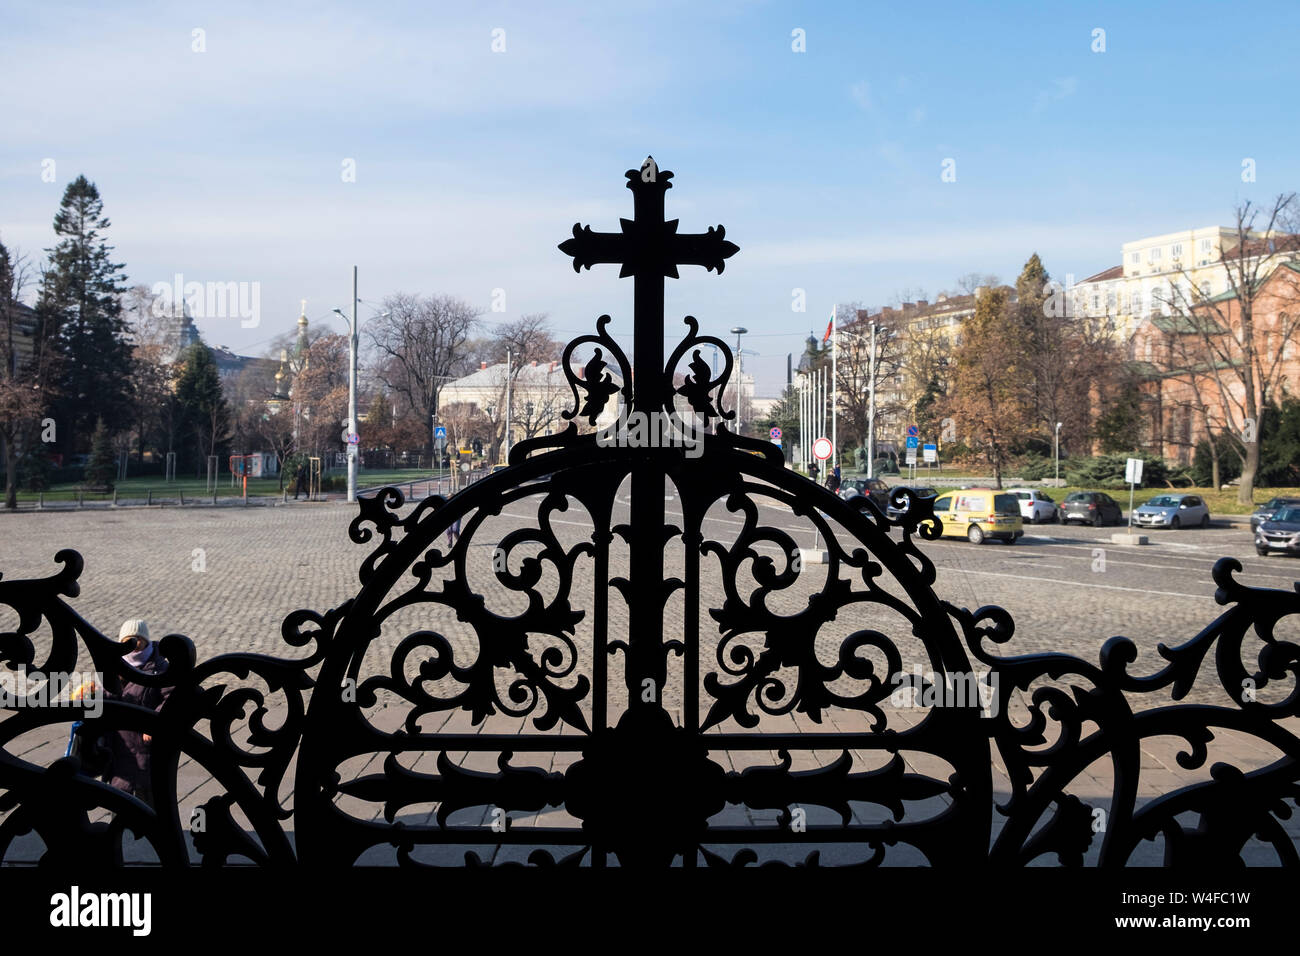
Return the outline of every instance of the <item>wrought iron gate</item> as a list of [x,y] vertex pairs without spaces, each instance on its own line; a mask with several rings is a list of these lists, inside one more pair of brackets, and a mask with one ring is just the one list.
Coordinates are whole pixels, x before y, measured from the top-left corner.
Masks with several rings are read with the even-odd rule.
[[[165,637],[166,674],[141,678],[121,660],[121,648],[79,617],[62,598],[77,596],[81,556],[60,551],[61,572],[45,580],[0,582],[0,602],[18,611],[19,627],[0,636],[0,658],[16,671],[72,671],[87,658],[103,675],[174,687],[159,713],[111,701],[92,727],[133,728],[153,735],[155,809],[84,774],[75,757],[39,767],[9,749],[18,735],[83,714],[8,701],[0,732],[0,861],[20,835],[39,834],[50,860],[119,861],[126,828],[151,843],[162,862],[344,865],[388,858],[412,866],[453,862],[607,866],[734,865],[775,860],[869,866],[916,859],[938,865],[1026,864],[1045,856],[1077,864],[1099,843],[1098,864],[1123,866],[1143,840],[1163,839],[1166,863],[1231,863],[1253,839],[1290,865],[1300,862],[1285,825],[1297,797],[1297,739],[1283,721],[1297,716],[1297,645],[1274,637],[1276,622],[1300,609],[1298,594],[1241,586],[1230,558],[1216,565],[1217,600],[1231,607],[1195,638],[1160,652],[1167,663],[1151,676],[1129,674],[1138,651],[1125,637],[1107,640],[1096,663],[1061,654],[1002,657],[1014,624],[1000,608],[959,609],[935,596],[936,571],[921,542],[939,534],[928,500],[895,491],[892,520],[865,496],[847,502],[787,469],[774,445],[733,434],[727,400],[733,355],[687,315],[681,340],[664,359],[663,282],[686,263],[720,273],[736,250],[721,227],[688,236],[662,216],[671,176],[650,161],[626,174],[636,213],[612,235],[577,226],[562,247],[576,269],[612,262],[635,281],[634,362],[609,333],[610,316],[567,347],[562,362],[573,396],[565,432],[516,444],[508,468],[447,499],[433,495],[410,509],[396,488],[362,499],[349,536],[371,550],[360,565],[361,591],[334,610],[293,612],[281,628],[288,658],[233,653],[199,663],[187,637]],[[1144,803],[1138,800],[1141,741],[1166,734],[1186,742],[1183,767],[1204,767],[1215,727],[1249,735],[1279,757],[1252,772],[1214,763],[1207,780]],[[982,670],[991,696],[923,707],[916,722],[899,723],[898,690],[929,695]],[[1134,695],[1186,697],[1214,650],[1211,674],[1230,702],[1133,708]],[[214,777],[221,791],[196,807],[181,807],[176,784],[180,760],[190,757]],[[1108,761],[1115,781],[1104,817],[1070,791],[1096,760]],[[802,518],[825,544],[826,564],[810,566],[780,515]],[[564,812],[567,824],[511,827],[511,815]],[[47,625],[53,649],[38,667],[31,635]],[[1280,700],[1240,691],[1273,682],[1291,688]],[[995,793],[994,761],[1004,766],[1010,792]],[[1247,638],[1260,644],[1253,666],[1242,660]],[[715,348],[724,362],[716,376],[703,354]],[[110,822],[90,823],[95,808],[112,810]],[[754,755],[742,769],[725,755]],[[1013,696],[1028,707],[1013,719]],[[571,361],[590,354],[580,375]]]

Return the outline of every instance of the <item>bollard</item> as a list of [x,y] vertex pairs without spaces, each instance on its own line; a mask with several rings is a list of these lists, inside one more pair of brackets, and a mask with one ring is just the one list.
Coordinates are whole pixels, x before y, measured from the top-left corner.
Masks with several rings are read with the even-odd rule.
[[43,490],[39,494],[38,508],[43,510],[44,505],[43,498]]
[[182,507],[184,505],[183,490],[178,490],[179,498],[179,503]]
[[113,490],[112,506],[115,507],[117,506],[118,495],[118,491],[116,485]]
[[147,505],[152,505],[152,489],[147,489]]
[[79,509],[83,507],[83,493],[79,488],[78,495],[78,507]]

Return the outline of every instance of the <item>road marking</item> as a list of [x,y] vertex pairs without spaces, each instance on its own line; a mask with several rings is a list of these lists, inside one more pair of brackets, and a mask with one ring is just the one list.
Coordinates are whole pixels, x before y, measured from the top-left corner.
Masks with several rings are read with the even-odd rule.
[[1111,585],[1095,584],[1001,572],[997,572],[943,567],[939,571],[949,571],[961,574],[971,574],[1012,578],[1024,581],[1036,581],[1071,586],[1131,592],[1156,595],[1204,599],[1214,601],[1213,596],[1152,590]]

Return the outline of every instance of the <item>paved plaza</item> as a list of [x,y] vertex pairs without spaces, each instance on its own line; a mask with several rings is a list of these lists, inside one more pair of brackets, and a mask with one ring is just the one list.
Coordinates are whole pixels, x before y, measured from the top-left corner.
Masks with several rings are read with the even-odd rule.
[[[111,637],[125,618],[145,618],[155,638],[174,631],[191,637],[201,659],[236,650],[298,656],[279,639],[282,618],[299,607],[323,611],[345,602],[360,589],[356,570],[373,545],[354,545],[346,534],[356,510],[342,501],[268,506],[132,508],[5,515],[0,521],[0,570],[6,580],[51,575],[57,550],[75,547],[85,558],[80,595],[69,603],[90,622]],[[936,594],[960,607],[1000,604],[1016,619],[1016,637],[998,653],[1064,652],[1095,662],[1102,643],[1111,635],[1127,635],[1140,649],[1131,673],[1152,673],[1164,663],[1155,646],[1187,641],[1220,613],[1209,571],[1218,557],[1231,554],[1245,565],[1240,579],[1251,586],[1289,589],[1300,574],[1300,565],[1283,557],[1257,558],[1245,528],[1226,524],[1206,530],[1154,533],[1149,547],[1113,546],[1108,529],[1031,525],[1016,546],[948,540],[920,543],[939,569]],[[386,672],[393,647],[412,630],[432,627],[447,635],[459,654],[471,652],[475,637],[447,608],[423,603],[390,618],[370,652],[363,674]],[[536,526],[535,512],[520,503],[482,527],[469,565],[491,608],[516,614],[524,606],[519,596],[497,586],[489,568],[496,542],[512,529]],[[1142,787],[1146,797],[1208,776],[1208,765],[1192,772],[1180,767],[1174,756],[1185,744],[1161,737],[1144,745]],[[840,642],[855,628],[870,626],[890,635],[907,651],[894,613],[871,607],[817,636],[819,656],[832,663]],[[759,730],[793,732],[864,731],[867,724],[858,712],[833,709],[820,727],[800,713],[762,719]],[[424,728],[496,733],[532,732],[523,719],[497,714],[475,728],[466,713],[458,710],[421,723]],[[1212,744],[1211,761],[1229,758],[1247,770],[1278,757],[1257,742],[1224,733]],[[1108,766],[1098,763],[1070,791],[1103,807],[1112,787]],[[556,514],[553,527],[566,548],[588,538],[590,523],[580,508]],[[181,768],[184,805],[195,805],[215,793],[213,781],[192,764]],[[810,526],[775,509],[762,509],[763,522],[787,531],[805,548],[818,545]],[[798,586],[778,599],[793,610],[824,584],[824,569],[808,564]],[[64,737],[24,740],[24,756],[40,764],[61,755]],[[725,543],[742,522],[717,507],[706,521],[706,533]],[[779,762],[775,752],[726,753],[726,770]],[[591,562],[579,561],[574,586],[575,607],[590,609]],[[516,816],[514,826],[574,825],[563,810]],[[716,608],[723,599],[723,583],[705,561],[702,603]],[[683,690],[680,671],[671,667],[663,704],[680,718]],[[376,725],[393,730],[405,714],[396,697],[371,715]],[[928,755],[908,754],[909,769],[944,777],[943,762]],[[621,637],[627,626],[626,603],[610,599],[610,637]],[[832,751],[799,753],[795,770],[824,765],[839,756]],[[590,656],[589,616],[576,630],[580,674]],[[748,824],[771,823],[772,814],[736,807],[726,812]],[[545,769],[562,770],[573,754],[535,754]],[[626,698],[611,673],[610,713],[616,716]],[[1190,699],[1227,703],[1215,689],[1197,686]],[[886,754],[855,754],[855,768],[879,765]],[[378,770],[382,757],[359,758],[350,771]],[[912,723],[917,714],[892,709],[891,727]],[[668,574],[681,573],[680,550],[669,547]],[[715,669],[716,634],[701,659],[705,669]],[[381,811],[354,800],[349,812],[372,818]],[[681,600],[669,603],[669,627],[681,621]],[[435,754],[420,754],[414,768],[432,770]],[[490,848],[499,863],[519,850]],[[13,629],[12,614],[4,607],[0,630]],[[481,808],[462,811],[452,822],[466,823]],[[611,573],[620,574],[619,551],[613,548]],[[667,520],[679,517],[674,500],[667,501]],[[414,822],[424,822],[436,809],[428,806]],[[1275,860],[1262,847],[1256,863]],[[1006,779],[995,756],[996,779]],[[1141,707],[1165,702],[1144,698]]]

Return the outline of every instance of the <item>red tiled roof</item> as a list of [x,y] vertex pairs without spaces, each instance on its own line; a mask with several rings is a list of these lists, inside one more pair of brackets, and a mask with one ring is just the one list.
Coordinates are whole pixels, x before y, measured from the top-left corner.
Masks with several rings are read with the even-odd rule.
[[1121,264],[1107,269],[1094,275],[1084,279],[1075,285],[1080,285],[1085,283],[1106,281],[1123,277],[1123,265]]

